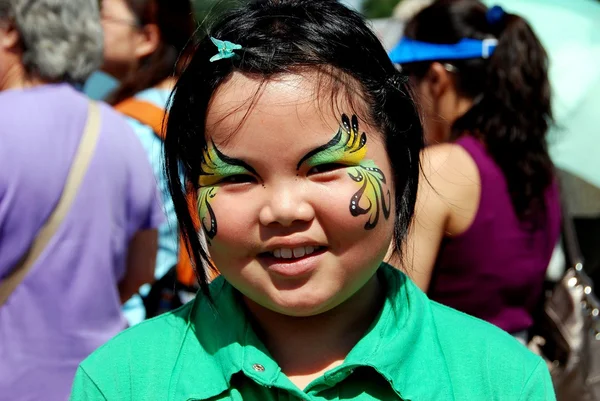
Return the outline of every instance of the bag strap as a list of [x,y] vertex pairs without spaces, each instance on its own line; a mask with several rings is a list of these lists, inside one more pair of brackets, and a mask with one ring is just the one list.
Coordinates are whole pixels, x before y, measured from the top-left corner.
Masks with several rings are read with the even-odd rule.
[[570,267],[574,267],[578,271],[582,271],[584,262],[573,220],[573,215],[570,204],[566,198],[569,192],[565,190],[565,186],[564,181],[561,181],[559,186],[560,188],[560,194],[562,214],[562,224],[563,242]]
[[100,110],[98,104],[90,101],[87,120],[84,131],[70,169],[60,198],[55,208],[36,236],[30,248],[11,272],[0,284],[0,307],[5,303],[15,289],[23,280],[54,235],[69,211],[92,158],[100,131]]
[[573,217],[569,214],[567,209],[563,209],[563,240],[566,252],[569,260],[572,267],[574,267],[578,270],[581,270],[583,265],[583,259],[580,248],[573,220]]
[[115,110],[144,124],[149,126],[160,139],[164,141],[165,137],[164,121],[166,121],[167,115],[164,109],[150,102],[137,99],[132,97],[124,100],[114,106]]

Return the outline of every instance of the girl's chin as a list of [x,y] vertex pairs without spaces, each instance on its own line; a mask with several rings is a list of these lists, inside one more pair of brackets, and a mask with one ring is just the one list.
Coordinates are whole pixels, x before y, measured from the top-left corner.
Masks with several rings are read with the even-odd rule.
[[337,302],[336,297],[340,293],[332,291],[329,295],[325,294],[321,297],[315,298],[314,292],[310,291],[304,291],[303,288],[298,290],[288,290],[278,294],[277,299],[270,299],[265,302],[261,302],[258,306],[281,315],[293,317],[309,317],[318,315],[326,312],[336,307],[341,301]]

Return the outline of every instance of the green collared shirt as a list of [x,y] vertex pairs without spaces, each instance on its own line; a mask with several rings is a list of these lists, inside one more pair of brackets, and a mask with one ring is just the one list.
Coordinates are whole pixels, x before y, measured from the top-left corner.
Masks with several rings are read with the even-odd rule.
[[216,306],[211,306],[203,295],[199,295],[195,301],[173,312],[142,323],[122,333],[99,349],[82,363],[75,378],[71,400],[258,400],[401,400],[408,401],[457,400],[482,400],[531,401],[555,399],[548,370],[540,358],[531,353],[509,335],[484,322],[433,302],[398,270],[384,265],[378,271],[387,289],[384,306],[369,330],[350,352],[342,365],[327,372],[303,389],[296,387],[285,375],[253,331],[235,290],[220,277],[209,286]]

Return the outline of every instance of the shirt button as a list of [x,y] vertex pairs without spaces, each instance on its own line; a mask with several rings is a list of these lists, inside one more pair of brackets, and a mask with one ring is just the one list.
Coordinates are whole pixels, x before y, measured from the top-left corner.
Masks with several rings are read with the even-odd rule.
[[252,367],[255,371],[259,372],[263,372],[265,371],[265,367],[263,365],[259,364],[253,364]]

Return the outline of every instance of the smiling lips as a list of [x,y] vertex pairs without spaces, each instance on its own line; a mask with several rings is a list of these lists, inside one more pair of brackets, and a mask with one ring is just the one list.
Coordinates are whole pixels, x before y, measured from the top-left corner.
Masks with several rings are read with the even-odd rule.
[[278,276],[290,279],[304,277],[318,267],[322,256],[326,252],[327,247],[314,244],[301,246],[299,245],[287,247],[277,247],[260,255],[265,268]]
[[302,247],[288,248],[281,248],[275,249],[271,252],[269,252],[270,255],[278,259],[289,259],[300,258],[311,254],[323,247],[313,246],[300,246]]

